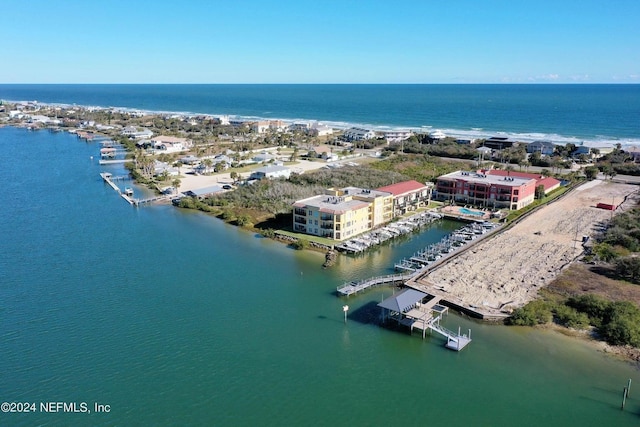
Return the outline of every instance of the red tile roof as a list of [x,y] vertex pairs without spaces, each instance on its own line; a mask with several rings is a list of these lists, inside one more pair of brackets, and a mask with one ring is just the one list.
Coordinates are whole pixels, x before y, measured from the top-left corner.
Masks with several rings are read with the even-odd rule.
[[546,192],[547,191],[559,185],[560,181],[552,177],[548,177],[541,179],[537,180],[536,185],[536,186],[543,185]]
[[386,192],[391,193],[396,196],[416,191],[422,190],[428,187],[424,184],[414,180],[410,180],[378,188],[377,190]]

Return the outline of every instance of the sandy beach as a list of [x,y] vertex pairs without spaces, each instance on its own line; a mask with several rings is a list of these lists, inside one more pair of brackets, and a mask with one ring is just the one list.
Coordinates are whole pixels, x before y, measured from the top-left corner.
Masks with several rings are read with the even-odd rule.
[[[558,200],[538,210],[507,230],[483,241],[429,273],[417,277],[411,286],[439,296],[446,300],[491,317],[507,316],[510,310],[522,306],[536,297],[538,290],[547,285],[570,263],[582,253],[582,237],[592,235],[598,222],[611,218],[611,211],[595,208],[598,202],[621,204],[625,198],[638,190],[637,186],[595,180],[584,184]],[[628,209],[633,202],[627,201],[619,209]]]

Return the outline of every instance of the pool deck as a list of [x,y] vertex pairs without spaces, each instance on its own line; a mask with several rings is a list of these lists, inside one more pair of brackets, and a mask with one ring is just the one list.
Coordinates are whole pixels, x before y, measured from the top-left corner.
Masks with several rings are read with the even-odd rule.
[[467,209],[470,211],[479,212],[483,212],[483,215],[477,215],[465,213],[460,209],[465,209],[464,207],[456,206],[444,206],[440,211],[445,217],[449,217],[462,220],[473,221],[486,221],[491,219],[491,212],[487,211],[472,209]]

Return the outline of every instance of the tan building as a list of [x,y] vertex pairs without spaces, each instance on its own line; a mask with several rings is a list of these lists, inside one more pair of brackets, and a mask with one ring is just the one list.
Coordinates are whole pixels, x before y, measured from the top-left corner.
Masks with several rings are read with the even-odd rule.
[[328,189],[325,194],[297,201],[293,205],[293,231],[338,240],[344,240],[365,232],[379,225],[389,221],[393,215],[393,197],[391,193],[374,190],[369,190],[352,187],[340,189]]

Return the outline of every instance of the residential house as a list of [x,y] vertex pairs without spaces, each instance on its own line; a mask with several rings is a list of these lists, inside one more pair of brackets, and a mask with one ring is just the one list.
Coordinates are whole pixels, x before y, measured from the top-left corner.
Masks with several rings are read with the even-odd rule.
[[288,126],[284,121],[280,120],[272,120],[268,122],[268,129],[275,132],[283,132],[287,130]]
[[431,132],[430,132],[428,136],[429,138],[432,142],[436,142],[446,138],[446,134],[440,130],[436,130]]
[[517,142],[506,137],[490,137],[484,141],[483,146],[486,147],[497,150],[501,150],[503,149],[512,147],[517,144]]
[[223,186],[221,185],[214,185],[208,187],[197,189],[189,190],[182,193],[186,196],[192,197],[202,199],[208,196],[216,194],[224,191]]
[[333,154],[333,151],[337,148],[332,146],[324,145],[320,145],[318,146],[314,146],[312,150],[316,153],[317,156],[322,158],[322,159],[330,161],[336,160],[340,157],[338,156]]
[[383,132],[384,138],[390,143],[395,143],[403,141],[409,139],[413,134],[413,132],[409,130],[391,130]]
[[124,128],[121,132],[122,135],[126,136],[131,139],[149,139],[153,136],[153,132],[148,129],[137,130],[139,129],[133,126],[129,126]]
[[268,132],[270,128],[270,122],[268,121],[257,121],[251,123],[250,126],[251,131],[257,134],[263,134]]
[[164,136],[160,135],[151,139],[154,149],[165,152],[170,153],[180,152],[188,149],[192,147],[192,142],[186,138],[182,138],[169,136]]
[[372,130],[361,128],[354,127],[344,131],[343,138],[348,141],[356,141],[372,139],[376,137],[376,133]]
[[317,123],[314,123],[309,127],[307,132],[310,136],[314,136],[318,137],[332,135],[333,133],[333,128],[332,128],[328,126]]
[[556,145],[549,141],[535,141],[526,145],[526,149],[527,153],[534,153],[538,152],[543,155],[553,155],[555,151]]
[[262,167],[253,171],[249,179],[263,179],[282,178],[288,179],[291,174],[291,170],[287,167],[275,165],[270,165],[268,166]]

